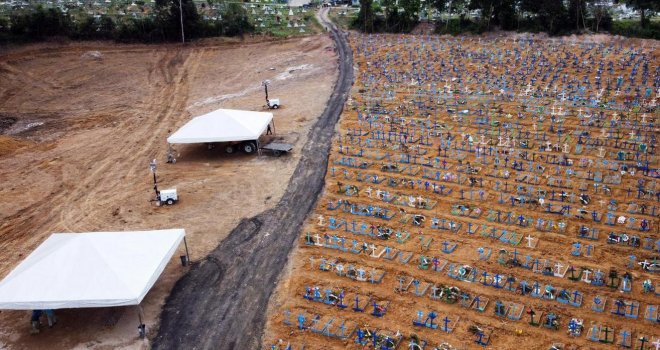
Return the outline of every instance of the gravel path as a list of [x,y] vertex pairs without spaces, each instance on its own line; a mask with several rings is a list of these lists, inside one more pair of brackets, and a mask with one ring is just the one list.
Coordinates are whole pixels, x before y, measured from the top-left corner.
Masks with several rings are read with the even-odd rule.
[[339,76],[325,110],[310,132],[309,138],[302,151],[302,157],[281,200],[275,207],[252,218],[243,220],[217,248],[205,259],[193,265],[188,273],[177,282],[164,306],[159,331],[153,342],[153,349],[259,349],[266,319],[267,304],[299,234],[304,219],[313,208],[323,186],[332,136],[352,84],[353,74],[352,56],[344,33],[328,22],[326,9],[322,9],[320,17],[334,39],[339,58]]

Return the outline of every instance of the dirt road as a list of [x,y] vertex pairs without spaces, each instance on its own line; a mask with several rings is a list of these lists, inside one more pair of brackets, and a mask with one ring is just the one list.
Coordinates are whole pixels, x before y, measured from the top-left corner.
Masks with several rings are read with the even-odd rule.
[[339,76],[325,110],[311,130],[300,161],[281,200],[274,208],[249,219],[243,220],[209,256],[194,266],[175,286],[163,310],[159,332],[154,341],[154,349],[186,348],[191,349],[259,349],[266,318],[266,307],[305,217],[313,207],[324,183],[329,151],[335,125],[342,110],[352,83],[352,56],[343,33],[332,27],[331,33],[339,54]]

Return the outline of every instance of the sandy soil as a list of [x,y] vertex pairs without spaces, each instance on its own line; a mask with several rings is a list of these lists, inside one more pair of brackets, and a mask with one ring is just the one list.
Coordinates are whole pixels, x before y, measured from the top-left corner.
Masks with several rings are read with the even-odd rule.
[[[614,71],[602,77],[628,76],[631,66],[620,65],[633,49],[649,58],[651,73],[660,65],[656,41],[629,40],[600,36],[551,39],[523,35],[476,37],[442,38],[438,49],[423,41],[428,37],[386,35],[367,37],[355,34],[351,40],[357,71],[355,85],[339,126],[339,137],[335,137],[324,193],[300,234],[299,244],[269,305],[270,317],[264,341],[264,349],[280,342],[276,348],[309,349],[367,349],[355,343],[355,333],[345,340],[297,328],[299,314],[305,314],[307,327],[316,314],[320,317],[317,326],[334,319],[326,331],[339,332],[338,326],[345,320],[349,332],[353,326],[403,334],[403,340],[398,349],[407,349],[412,335],[428,342],[427,350],[446,342],[456,348],[479,348],[470,327],[478,326],[491,336],[489,348],[500,349],[547,349],[554,343],[564,344],[563,349],[602,349],[616,347],[587,340],[587,332],[593,325],[613,327],[617,344],[622,340],[620,332],[626,329],[636,340],[643,336],[652,341],[660,337],[658,324],[642,319],[646,305],[658,304],[658,294],[642,292],[641,280],[650,279],[656,287],[660,284],[658,275],[643,271],[638,265],[627,269],[628,255],[635,254],[639,262],[658,254],[646,249],[607,244],[607,232],[614,231],[660,240],[657,207],[654,215],[626,212],[628,202],[657,206],[656,198],[634,199],[626,194],[626,188],[635,188],[638,179],[651,180],[640,173],[624,174],[621,185],[611,185],[611,195],[594,191],[593,182],[586,180],[591,203],[584,208],[605,214],[607,210],[600,201],[618,200],[616,215],[651,220],[651,232],[642,232],[622,225],[610,226],[575,217],[579,202],[573,203],[570,217],[548,214],[539,205],[511,207],[508,200],[503,204],[498,203],[500,192],[495,190],[496,178],[486,176],[494,171],[493,161],[481,165],[471,152],[461,164],[454,156],[442,157],[439,138],[431,137],[432,145],[412,144],[408,154],[417,157],[417,165],[398,163],[399,167],[412,167],[419,170],[414,176],[403,171],[386,172],[380,167],[385,164],[395,165],[402,152],[400,143],[394,142],[369,148],[364,143],[372,135],[367,122],[358,122],[358,114],[367,115],[366,109],[373,107],[379,123],[384,123],[384,111],[391,112],[390,118],[405,117],[405,126],[444,124],[458,143],[461,136],[473,135],[478,142],[475,110],[484,109],[491,120],[521,122],[524,131],[533,131],[531,114],[524,105],[544,105],[546,118],[553,103],[567,110],[565,126],[569,133],[580,125],[579,107],[542,92],[547,83],[536,82],[530,86],[538,97],[521,96],[530,79],[513,84],[513,100],[504,100],[489,80],[505,75],[510,78],[524,70],[513,58],[505,64],[483,64],[494,53],[517,49],[524,58],[543,54],[552,65],[564,54],[575,52],[584,60],[597,49],[584,43],[613,43],[622,50],[608,51],[605,61],[617,62]],[[497,262],[499,249],[507,249],[509,260],[515,247],[520,259],[527,254],[575,266],[577,273],[582,266],[607,273],[611,268],[633,274],[632,293],[622,293],[620,283],[616,289],[571,281],[568,272],[564,277],[546,276],[521,267],[506,266]],[[544,300],[481,284],[480,276],[473,282],[459,281],[446,275],[450,263],[469,265],[490,274],[487,284],[492,284],[492,274],[513,275],[517,283],[524,280],[582,292],[584,300],[581,307],[575,307],[552,300]],[[484,312],[429,298],[430,288],[421,296],[413,295],[414,286],[398,292],[398,276],[411,276],[423,283],[456,287],[472,296],[479,295],[490,300]],[[419,164],[439,155],[454,174],[468,162],[481,168],[476,178],[483,178],[483,186],[469,187],[466,174],[461,174],[463,183],[434,181],[423,177],[423,169],[446,172],[439,166],[427,168]],[[534,228],[489,221],[486,217],[489,209],[518,213],[546,220],[566,221],[566,229],[543,232]],[[345,238],[345,248],[350,249],[352,240],[376,246],[378,254],[387,246],[413,255],[408,263],[371,256],[371,248],[358,254],[327,247],[325,235],[332,246],[334,236]],[[346,200],[353,204],[378,206],[397,214],[390,220],[354,215],[340,209],[328,210],[328,202],[336,204],[338,200]],[[376,284],[340,276],[335,263],[326,272],[320,269],[321,259],[339,264],[364,268],[367,280],[374,269],[386,272],[383,280]],[[534,237],[538,245],[529,249],[526,239],[515,246],[480,235],[482,224]],[[410,239],[404,242],[348,232],[353,221],[367,224],[367,230],[379,227],[410,233]],[[418,311],[437,311],[436,325],[448,314],[456,329],[451,333],[411,325]],[[328,288],[337,296],[344,290],[346,309],[304,299],[305,287],[319,287],[322,296]],[[638,301],[641,306],[638,319],[612,315],[613,301],[618,298]],[[517,321],[494,315],[495,300],[518,303],[525,307],[522,318]],[[384,318],[371,316],[370,304],[363,313],[352,311],[357,293],[363,303],[371,298],[381,304],[390,303]],[[560,315],[558,331],[530,325],[527,310],[536,310],[536,320],[550,312]],[[430,228],[432,216],[463,223],[460,232],[456,233]],[[577,136],[567,141],[570,147],[568,157],[577,160],[582,157],[600,164],[596,149],[576,155]],[[447,261],[448,265],[438,272],[418,268],[422,255]],[[453,206],[460,204],[483,210],[478,219],[450,214]],[[600,229],[600,239],[596,241],[577,239],[577,231],[582,224]],[[583,319],[585,328],[580,337],[568,336],[568,322],[573,317]],[[431,210],[407,205],[409,196],[421,196],[437,203]],[[409,74],[423,69],[443,74],[442,78],[414,81]],[[608,299],[605,313],[592,312],[592,300],[597,294]],[[454,190],[451,195],[441,195],[423,187],[425,180]],[[516,178],[526,172],[510,170],[512,176],[507,180],[509,188],[504,195],[505,200],[515,193]],[[376,199],[376,190],[388,191],[404,201],[397,204]],[[554,175],[555,165],[547,165],[538,187],[551,192],[547,177]],[[441,94],[440,99],[426,97],[432,81],[440,91],[448,84],[453,92]],[[451,81],[453,67],[466,68],[470,76],[461,83]],[[364,179],[365,174],[376,174],[382,179],[396,179],[398,184],[389,187],[387,181],[376,185]],[[368,162],[366,169],[334,164],[343,157],[352,157],[357,163]],[[451,254],[441,253],[443,239],[458,243],[458,248]],[[566,74],[582,79],[586,66],[578,73],[570,58]],[[349,226],[333,229],[327,225],[330,217],[347,221]],[[455,97],[466,102],[457,108],[470,110],[466,117],[456,117]],[[641,120],[641,114],[625,110],[618,113],[632,122]],[[490,259],[479,260],[478,247],[491,247]],[[582,257],[570,255],[572,243],[582,242]],[[421,226],[414,225],[409,214],[421,214],[427,219]],[[386,81],[383,72],[397,70],[399,82]],[[561,152],[540,152],[538,140],[529,153],[561,156]],[[486,136],[487,145],[499,150],[496,131],[493,137]],[[634,93],[616,95],[611,91],[607,98],[620,102]],[[533,50],[521,45],[520,39],[536,38]],[[385,123],[384,131],[401,131],[399,123]],[[427,249],[420,246],[420,234],[433,240]],[[657,108],[647,113],[647,122],[658,121]],[[596,64],[589,74],[593,90],[586,93],[594,96],[598,92],[593,86]],[[579,175],[567,191],[579,192]],[[591,257],[583,256],[587,243],[595,247]],[[470,236],[466,233],[468,223],[473,223],[478,232]],[[538,130],[552,134],[547,123],[538,125]],[[586,170],[613,174],[596,165]],[[359,190],[358,197],[345,189],[348,184]],[[600,135],[600,127],[587,127],[592,135]],[[612,159],[617,149],[609,145],[607,158]],[[391,161],[375,159],[386,153],[391,154]],[[581,107],[584,113],[594,113],[600,109]],[[480,188],[486,192],[483,200],[477,199]],[[508,119],[522,111],[524,119]],[[650,156],[651,164],[659,165],[656,156]],[[453,90],[468,85],[470,92]],[[608,124],[613,111],[605,111]],[[468,199],[471,188],[475,191],[473,200]],[[447,66],[444,70],[439,66],[442,59]],[[431,106],[431,110],[423,110],[420,105]],[[396,93],[386,98],[389,90]],[[659,135],[656,126],[651,132]],[[536,72],[537,66],[527,76]]]
[[[223,239],[242,218],[252,216],[276,204],[300,158],[299,150],[306,141],[307,131],[320,114],[334,82],[336,65],[332,41],[325,35],[275,42],[208,41],[183,48],[176,46],[117,45],[102,43],[64,44],[43,44],[16,48],[0,53],[0,197],[0,246],[6,253],[0,264],[0,275],[4,276],[51,233],[108,230],[154,229],[176,227],[185,228],[192,261],[201,259]],[[192,117],[219,108],[263,110],[264,98],[261,81],[271,79],[270,96],[282,98],[283,107],[274,112],[277,137],[295,145],[293,155],[278,158],[223,154],[219,149],[208,151],[205,146],[177,146],[178,160],[175,165],[165,164],[166,137]],[[137,340],[137,314],[134,308],[59,310],[59,324],[35,336],[29,336],[29,313],[25,311],[3,311],[0,315],[0,347],[12,349],[43,348],[148,348],[149,340]],[[149,335],[156,330],[161,306],[174,283],[185,271],[174,258],[142,304]],[[148,162],[154,158],[159,161],[158,176],[161,188],[176,187],[182,200],[173,207],[155,207],[149,201],[153,194]]]

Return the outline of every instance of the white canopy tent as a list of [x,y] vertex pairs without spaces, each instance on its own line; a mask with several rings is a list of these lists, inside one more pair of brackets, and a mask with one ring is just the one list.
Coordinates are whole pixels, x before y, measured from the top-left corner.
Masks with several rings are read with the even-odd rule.
[[166,139],[169,144],[179,144],[202,143],[223,142],[257,140],[266,129],[273,118],[273,114],[268,112],[259,112],[225,109],[219,109],[194,118]]
[[139,305],[160,275],[185,236],[184,229],[120,232],[62,233],[53,234],[45,241],[0,282],[0,309],[26,310],[103,307]]

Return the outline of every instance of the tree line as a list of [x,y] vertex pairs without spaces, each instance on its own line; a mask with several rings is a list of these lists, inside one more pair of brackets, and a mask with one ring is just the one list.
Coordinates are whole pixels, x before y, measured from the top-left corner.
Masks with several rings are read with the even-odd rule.
[[[123,42],[156,42],[181,41],[181,32],[182,22],[186,41],[202,37],[243,35],[254,31],[254,26],[250,23],[247,12],[241,4],[235,3],[226,4],[219,19],[211,21],[203,20],[197,11],[196,5],[190,0],[156,0],[152,16],[137,17],[126,16],[122,18],[107,15],[93,16],[81,11],[74,15],[64,12],[58,8],[45,8],[40,5],[34,8],[15,11],[7,18],[0,18],[0,42],[19,41],[33,41],[55,36],[66,37],[77,40],[112,39]],[[145,2],[137,0],[136,4],[141,7]]]
[[353,23],[354,28],[367,32],[408,32],[414,28],[420,18],[432,18],[433,13],[447,13],[446,20],[436,19],[436,32],[455,34],[463,32],[479,33],[496,29],[520,31],[545,32],[551,35],[559,35],[584,32],[596,32],[607,31],[617,34],[646,37],[660,39],[660,23],[651,21],[651,16],[660,10],[660,0],[619,0],[638,12],[641,18],[637,24],[627,21],[613,21],[609,3],[602,0],[430,0],[424,8],[420,0],[381,0],[378,4],[372,0],[360,0],[360,10]]

